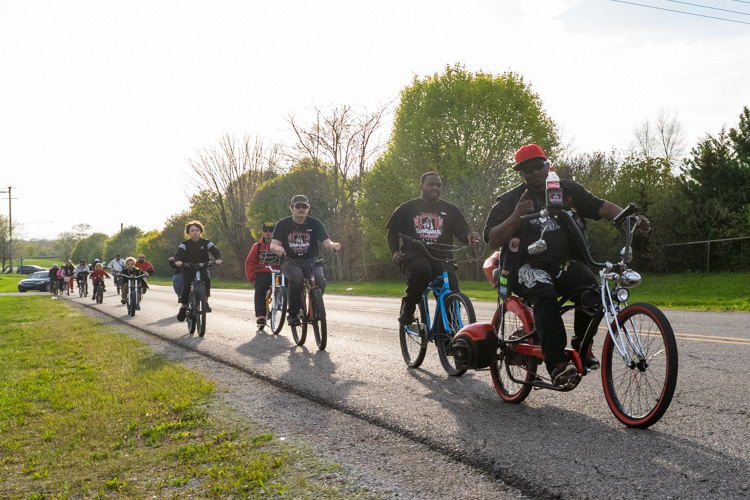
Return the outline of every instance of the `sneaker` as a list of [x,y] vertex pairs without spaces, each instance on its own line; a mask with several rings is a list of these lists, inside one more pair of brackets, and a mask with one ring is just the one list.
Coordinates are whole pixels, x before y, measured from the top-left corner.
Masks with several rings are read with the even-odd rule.
[[127,303],[127,299],[121,299],[121,304],[125,304]]
[[139,304],[137,304],[135,309],[138,310],[140,310],[141,309]]
[[186,309],[187,308],[181,307],[179,311],[177,316],[177,320],[181,322],[185,320],[186,316]]
[[206,305],[206,313],[210,313],[212,312],[212,308],[207,304]]
[[265,327],[266,321],[265,322],[265,317],[257,317],[256,322],[257,326],[259,329],[263,329]]
[[577,375],[577,370],[571,362],[561,363],[554,368],[550,374],[551,381],[554,386],[563,385],[569,381],[569,380]]
[[298,314],[289,313],[288,318],[288,324],[291,326],[299,326],[301,323],[301,321]]
[[593,357],[593,353],[590,349],[589,354],[585,359],[584,362],[585,367],[589,369],[590,370],[596,370],[600,369],[600,363],[598,359],[594,356]]

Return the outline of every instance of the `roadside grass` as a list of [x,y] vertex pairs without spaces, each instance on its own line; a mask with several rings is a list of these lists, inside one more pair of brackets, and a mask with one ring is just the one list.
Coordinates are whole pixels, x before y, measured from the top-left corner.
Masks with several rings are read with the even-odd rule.
[[373,493],[331,478],[331,468],[337,467],[288,442],[283,441],[236,414],[214,395],[215,386],[197,373],[154,354],[145,345],[61,302],[39,297],[0,297],[0,441],[0,497],[7,499],[130,498],[238,498],[277,497],[378,498]]

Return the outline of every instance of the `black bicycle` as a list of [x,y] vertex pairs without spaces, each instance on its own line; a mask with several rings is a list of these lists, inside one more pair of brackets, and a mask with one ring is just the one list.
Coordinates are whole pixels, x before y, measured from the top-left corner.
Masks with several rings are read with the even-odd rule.
[[301,295],[301,309],[299,313],[300,324],[296,325],[290,325],[295,343],[300,347],[306,342],[308,324],[312,326],[318,350],[325,350],[327,346],[327,322],[322,289],[317,285],[314,271],[315,267],[321,267],[329,261],[334,251],[325,259],[317,259],[310,264],[301,264],[291,259],[287,259],[303,270],[303,283]]
[[186,320],[189,333],[193,334],[197,329],[199,337],[204,337],[206,329],[206,317],[208,306],[206,284],[204,280],[203,272],[208,273],[208,268],[214,265],[210,262],[204,262],[202,263],[183,263],[183,269],[191,269],[195,270],[195,276],[191,284],[188,303],[186,311]]
[[77,283],[79,292],[79,297],[86,297],[88,294],[88,287],[87,282],[88,272],[79,272],[76,276]]
[[131,317],[135,317],[135,311],[140,309],[139,305],[141,297],[141,288],[138,283],[138,281],[149,275],[145,273],[131,276],[121,274],[121,278],[127,281],[127,307],[128,313]]

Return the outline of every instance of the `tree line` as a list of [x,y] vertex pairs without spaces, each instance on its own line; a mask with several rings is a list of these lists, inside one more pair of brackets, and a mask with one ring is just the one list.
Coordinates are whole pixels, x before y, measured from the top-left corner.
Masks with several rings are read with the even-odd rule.
[[[522,76],[511,71],[499,75],[469,71],[457,64],[431,76],[414,78],[400,93],[388,139],[380,139],[390,118],[387,104],[373,110],[346,105],[314,110],[314,118],[306,123],[294,116],[287,117],[296,142],[290,145],[265,145],[259,138],[221,136],[215,146],[199,150],[188,162],[195,194],[190,198],[190,209],[168,218],[163,230],[144,234],[138,227],[124,228],[120,235],[80,234],[70,251],[74,260],[112,257],[117,247],[122,255],[144,252],[162,274],[169,272],[165,261],[183,238],[185,221],[198,218],[206,225],[206,237],[215,242],[227,257],[221,275],[242,279],[245,256],[260,236],[263,222],[274,222],[289,215],[289,201],[294,194],[306,194],[312,203],[311,215],[322,220],[332,237],[342,243],[342,251],[328,274],[332,279],[352,281],[399,277],[397,268],[391,264],[384,229],[391,212],[400,204],[419,195],[418,182],[422,172],[437,171],[444,181],[444,198],[460,207],[472,227],[480,231],[496,197],[521,182],[513,168],[513,152],[524,143],[537,143],[546,151],[561,178],[573,179],[598,196],[623,206],[633,201],[651,220],[655,230],[647,236],[637,236],[634,243],[638,268],[650,271],[701,271],[708,256],[699,242],[724,239],[727,244],[711,246],[711,258],[722,267],[711,270],[749,270],[750,240],[738,239],[750,235],[750,111],[744,106],[736,126],[703,136],[688,152],[678,118],[665,112],[636,126],[631,149],[578,154],[562,143],[558,126],[545,110],[542,99]],[[595,258],[614,259],[622,242],[614,228],[590,223],[588,238]],[[462,269],[463,277],[478,277],[483,255]]]

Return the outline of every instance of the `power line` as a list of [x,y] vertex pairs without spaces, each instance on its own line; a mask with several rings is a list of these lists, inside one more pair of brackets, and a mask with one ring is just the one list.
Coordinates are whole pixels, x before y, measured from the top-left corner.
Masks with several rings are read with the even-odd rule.
[[731,13],[743,15],[750,16],[750,13],[743,12],[724,9],[719,8],[686,2],[678,0],[666,0],[674,3],[678,3],[691,6],[708,9],[721,11]]
[[632,5],[642,7],[671,12],[694,16],[737,23],[741,24],[750,25],[750,22],[747,22],[705,15],[687,12],[678,10],[670,9],[648,5],[640,4],[632,2],[621,0],[610,0],[614,2]]

